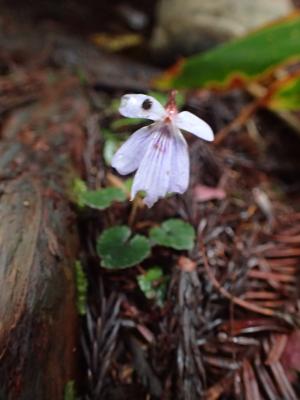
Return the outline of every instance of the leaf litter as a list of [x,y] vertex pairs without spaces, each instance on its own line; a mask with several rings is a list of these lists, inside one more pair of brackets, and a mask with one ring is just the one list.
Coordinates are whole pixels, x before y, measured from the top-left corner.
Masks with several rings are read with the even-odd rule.
[[[190,139],[191,169],[191,186],[183,197],[170,197],[160,201],[152,211],[138,203],[133,205],[134,215],[128,202],[113,204],[106,212],[78,209],[78,221],[81,237],[80,261],[88,283],[86,315],[81,317],[81,350],[84,360],[81,366],[81,379],[76,385],[81,399],[199,399],[258,399],[299,399],[299,355],[299,313],[300,215],[297,205],[299,194],[296,168],[300,150],[299,138],[281,121],[269,113],[252,109],[248,114],[243,112],[248,94],[235,90],[228,95],[209,94],[204,98],[198,93],[188,93],[185,100],[191,110],[205,114],[215,129],[225,132],[215,147],[209,149],[205,144]],[[20,129],[20,140],[29,142],[31,137],[26,125],[35,123],[33,114],[25,115],[28,106],[45,101],[54,92],[49,73],[58,81],[54,90],[64,92],[67,86],[84,93],[86,103],[77,104],[79,114],[64,129],[76,136],[76,126],[86,130],[86,143],[77,143],[74,153],[81,165],[82,177],[91,191],[111,185],[119,188],[123,181],[114,175],[103,159],[104,138],[100,132],[116,119],[116,114],[107,112],[113,99],[123,93],[124,82],[118,86],[115,76],[97,86],[97,79],[88,72],[83,83],[70,66],[69,55],[84,43],[73,45],[63,39],[59,62],[52,66],[53,54],[50,46],[47,54],[37,67],[19,60],[18,69],[23,72],[18,79],[11,73],[0,76],[1,92],[2,137],[9,136],[12,130]],[[150,229],[170,218],[181,218],[192,225],[197,233],[194,248],[179,250],[158,246],[153,249],[151,257],[133,268],[117,271],[101,270],[96,252],[96,241],[103,230],[114,225],[127,223],[130,212],[130,228],[137,234],[147,235]],[[167,285],[165,302],[159,306],[141,291],[138,278],[154,265],[159,265]],[[4,44],[6,55],[0,57],[1,65],[14,72],[13,59],[20,49],[7,40]],[[243,123],[236,124],[233,130],[227,126],[238,115],[237,110],[243,113]],[[91,51],[85,61],[101,63],[100,53]],[[50,130],[55,111],[48,109]],[[47,151],[41,143],[35,143],[37,151]],[[77,107],[73,98],[64,108]],[[124,67],[119,59],[120,77]],[[253,126],[257,129],[258,137],[253,134]],[[251,126],[244,123],[251,120]]]

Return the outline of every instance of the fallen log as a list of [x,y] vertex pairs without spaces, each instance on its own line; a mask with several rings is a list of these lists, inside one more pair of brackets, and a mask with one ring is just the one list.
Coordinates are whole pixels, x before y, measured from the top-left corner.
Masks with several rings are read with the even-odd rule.
[[12,400],[60,400],[64,398],[65,384],[74,378],[76,371],[77,355],[76,350],[78,337],[74,274],[74,264],[78,254],[79,242],[75,216],[70,207],[68,196],[70,180],[76,169],[78,174],[80,167],[80,150],[84,142],[84,125],[89,107],[81,95],[77,83],[73,79],[56,83],[54,87],[44,89],[43,100],[14,111],[5,118],[0,143],[0,357],[0,398]]

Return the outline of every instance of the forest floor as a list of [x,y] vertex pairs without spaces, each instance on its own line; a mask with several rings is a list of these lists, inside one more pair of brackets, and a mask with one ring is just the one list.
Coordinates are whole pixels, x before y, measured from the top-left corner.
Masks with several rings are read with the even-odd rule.
[[[86,314],[80,317],[81,330],[80,369],[76,385],[77,397],[81,399],[231,399],[297,399],[300,395],[299,373],[300,369],[299,292],[300,238],[300,116],[293,116],[299,125],[293,128],[281,117],[263,109],[255,109],[250,115],[244,112],[252,101],[251,96],[238,89],[225,94],[218,94],[207,91],[195,91],[185,94],[183,106],[207,121],[217,133],[215,143],[207,145],[195,139],[188,138],[191,161],[191,181],[189,189],[183,196],[172,196],[159,201],[152,209],[128,201],[114,204],[106,211],[82,209],[73,203],[81,241],[77,257],[87,277],[88,285]],[[115,124],[119,117],[115,103],[127,91],[144,92],[149,91],[151,79],[161,70],[152,60],[149,64],[144,53],[132,51],[108,52],[93,23],[85,31],[77,20],[76,28],[64,20],[65,14],[55,20],[41,15],[39,10],[27,13],[21,22],[22,9],[18,8],[17,17],[11,9],[1,13],[0,58],[0,140],[16,135],[21,142],[30,142],[30,132],[38,125],[39,115],[26,112],[34,104],[40,104],[39,112],[49,123],[46,135],[51,135],[53,122],[61,124],[63,135],[75,135],[83,131],[85,140],[78,140],[73,150],[77,165],[77,178],[84,180],[89,189],[110,186],[125,186],[124,182],[108,164],[105,153],[108,130],[123,139],[134,127]],[[103,230],[116,224],[128,224],[135,233],[144,234],[166,218],[181,218],[190,223],[197,233],[196,245],[192,250],[182,251],[156,246],[149,259],[136,267],[112,272],[100,267],[95,243]],[[161,275],[149,283],[150,289],[142,289],[138,280],[157,265]],[[113,32],[118,22],[111,17],[109,26],[104,24],[101,31]],[[42,140],[35,144],[37,153],[47,151]],[[141,33],[147,39],[150,28],[148,24]],[[232,129],[226,129],[237,117],[241,117]],[[54,98],[58,108],[47,107]]]

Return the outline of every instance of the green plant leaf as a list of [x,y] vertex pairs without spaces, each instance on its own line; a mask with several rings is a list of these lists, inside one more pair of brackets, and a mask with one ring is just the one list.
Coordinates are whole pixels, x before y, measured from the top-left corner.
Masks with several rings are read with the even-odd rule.
[[73,199],[79,207],[88,206],[95,209],[103,210],[109,207],[113,202],[117,201],[122,202],[126,200],[126,192],[125,194],[126,186],[123,191],[121,188],[110,187],[97,190],[93,191],[88,190],[85,182],[80,179],[75,179],[73,183],[72,190],[72,195]]
[[78,260],[75,263],[75,268],[76,290],[76,302],[77,308],[79,315],[85,315],[86,311],[87,300],[87,296],[88,282],[85,273],[81,264]]
[[135,235],[131,238],[131,230],[126,226],[115,226],[104,231],[99,238],[97,242],[97,250],[98,254],[101,258],[101,266],[110,269],[121,269],[131,267],[138,264],[150,255],[150,251],[151,249],[150,244],[147,238],[141,235]]
[[123,181],[125,189],[129,192],[131,192],[131,190],[133,183],[133,178],[128,178]]
[[270,72],[279,65],[291,60],[300,59],[300,13],[294,13],[288,17],[255,31],[244,37],[237,39],[206,52],[199,55],[192,56],[168,71],[156,81],[155,86],[160,89],[181,88],[189,88],[208,87],[223,88],[231,84],[259,77],[268,72]]
[[116,120],[111,123],[110,127],[112,130],[116,130],[121,128],[134,126],[147,123],[149,124],[149,120],[141,118],[123,118]]
[[274,110],[285,110],[296,111],[300,110],[300,74],[286,78],[288,79],[283,80],[282,84],[278,84],[276,89],[267,100],[267,106]]
[[138,275],[137,279],[139,287],[143,292],[146,298],[151,299],[149,300],[154,300],[157,305],[162,306],[164,302],[166,296],[166,292],[167,282],[166,284],[167,277],[163,275],[163,272],[161,268],[156,266],[151,268],[144,274]]
[[106,113],[109,115],[118,113],[119,108],[120,104],[120,99],[118,98],[113,98],[107,108]]
[[87,187],[84,181],[78,178],[77,178],[75,179],[74,179],[71,190],[71,195],[72,199],[79,207],[83,207],[84,205],[81,199],[81,195],[86,191],[87,191]]
[[190,250],[194,247],[195,233],[194,228],[189,224],[179,219],[170,219],[162,223],[161,227],[155,227],[150,230],[150,239],[156,244],[163,246],[170,247],[177,250]]
[[113,202],[117,201],[121,202],[126,200],[126,195],[122,189],[113,187],[106,188],[94,191],[85,191],[80,194],[80,198],[81,204],[85,205],[98,210],[103,210],[109,207]]
[[64,393],[64,400],[76,400],[76,396],[75,383],[73,380],[71,380],[66,383]]
[[103,153],[104,160],[107,165],[111,167],[111,163],[113,156],[117,150],[127,137],[127,135],[121,134],[123,135],[118,135],[114,133],[110,130],[108,129],[102,128],[101,132],[104,140]]
[[106,140],[105,140],[103,148],[103,154],[104,160],[107,166],[111,166],[112,159],[119,146],[120,145],[118,141],[110,138]]

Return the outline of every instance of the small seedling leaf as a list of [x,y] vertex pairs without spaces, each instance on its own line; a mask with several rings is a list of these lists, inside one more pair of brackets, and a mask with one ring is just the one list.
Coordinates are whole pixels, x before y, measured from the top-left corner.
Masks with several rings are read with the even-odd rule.
[[103,210],[111,206],[113,202],[117,201],[121,202],[126,200],[126,195],[123,190],[119,188],[110,187],[94,191],[85,191],[80,194],[81,203],[92,208],[96,209]]
[[150,251],[151,249],[150,244],[147,238],[141,235],[136,235],[132,236],[131,231],[128,226],[115,226],[104,231],[99,238],[97,244],[97,250],[98,254],[101,258],[101,266],[110,269],[121,269],[131,267],[136,265],[142,261],[150,255]]
[[150,237],[152,241],[156,244],[163,246],[170,247],[177,250],[190,250],[194,247],[195,233],[194,228],[189,224],[179,219],[171,219],[164,222],[161,226],[152,228],[150,231]]
[[139,287],[144,294],[147,299],[154,300],[157,305],[162,306],[164,302],[166,295],[166,276],[163,275],[163,270],[159,267],[152,267],[145,273],[138,276],[137,279]]

